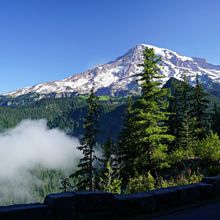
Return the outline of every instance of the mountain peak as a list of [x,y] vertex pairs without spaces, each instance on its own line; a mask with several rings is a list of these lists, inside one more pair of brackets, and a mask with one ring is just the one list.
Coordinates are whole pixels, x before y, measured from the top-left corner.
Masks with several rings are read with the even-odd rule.
[[161,57],[161,63],[162,67],[161,71],[165,76],[164,83],[172,77],[179,79],[181,79],[183,74],[187,74],[191,82],[194,82],[196,74],[205,77],[207,82],[207,78],[215,82],[220,82],[220,66],[207,63],[205,59],[199,58],[193,58],[181,55],[178,53],[171,50],[146,44],[138,44],[123,55],[112,61],[106,64],[100,64],[81,73],[72,75],[71,77],[58,81],[54,81],[46,83],[42,83],[34,86],[21,89],[3,95],[9,97],[17,97],[25,95],[37,96],[38,99],[48,97],[59,97],[89,93],[92,87],[95,87],[95,91],[100,95],[118,96],[122,96],[130,94],[136,94],[140,92],[140,88],[134,75],[142,71],[142,67],[138,65],[143,62],[143,51],[145,47],[154,48],[155,54]]
[[154,49],[155,54],[162,57],[167,57],[168,55],[168,59],[169,58],[173,56],[177,57],[183,61],[192,61],[194,60],[190,57],[184,56],[178,53],[168,49],[158,47],[151,45],[145,44],[141,44],[138,46],[146,47]]

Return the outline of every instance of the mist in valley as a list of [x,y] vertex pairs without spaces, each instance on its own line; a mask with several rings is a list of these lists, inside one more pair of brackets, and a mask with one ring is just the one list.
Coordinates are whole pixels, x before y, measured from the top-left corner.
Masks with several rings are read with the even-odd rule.
[[60,182],[61,178],[69,175],[74,171],[78,163],[80,156],[80,152],[76,149],[79,144],[79,139],[71,137],[67,135],[61,129],[49,129],[47,126],[47,121],[42,119],[43,120],[24,120],[14,128],[7,130],[3,133],[0,133],[0,205],[31,202],[39,202],[45,197],[44,193],[53,192],[59,190]]

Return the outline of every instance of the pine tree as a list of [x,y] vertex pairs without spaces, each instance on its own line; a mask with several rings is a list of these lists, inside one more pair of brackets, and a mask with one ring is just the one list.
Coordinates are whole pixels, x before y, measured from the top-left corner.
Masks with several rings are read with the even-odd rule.
[[106,162],[104,172],[102,176],[101,178],[100,176],[100,186],[102,190],[113,193],[120,193],[121,191],[121,180],[117,171],[116,172],[112,166],[112,160],[110,159]]
[[187,150],[189,150],[193,143],[195,139],[195,120],[191,114],[192,110],[192,89],[189,84],[188,79],[185,74],[183,77],[184,81],[179,87],[176,87],[176,91],[177,109],[176,114],[177,120],[177,135],[176,139],[177,147],[182,149],[186,151]]
[[[170,113],[169,118],[167,122],[168,129],[168,133],[176,137],[178,133],[179,122],[178,111],[177,111],[179,108],[178,103],[178,99],[180,90],[178,89],[180,86],[181,81],[174,79],[176,78],[172,78],[171,81],[171,95],[169,98],[169,105],[168,110]],[[169,153],[172,153],[176,148],[177,143],[176,138],[170,145],[169,143],[168,149]]]
[[[154,53],[153,49],[146,48],[143,53],[144,61],[142,65],[143,69],[142,73],[138,74],[137,76],[141,85],[142,93],[140,97],[136,100],[129,113],[129,115],[126,119],[125,124],[125,128],[120,137],[118,148],[123,148],[119,150],[122,157],[121,163],[126,170],[121,170],[122,174],[127,172],[133,175],[134,173],[139,174],[144,174],[150,171],[154,177],[158,178],[157,170],[165,166],[166,165],[167,147],[167,143],[175,138],[171,135],[167,134],[167,127],[164,122],[168,119],[169,114],[166,110],[168,106],[167,98],[168,96],[168,89],[161,88],[161,84],[160,80],[164,77],[161,73],[158,64],[160,60]],[[126,147],[122,147],[125,143]]]
[[99,171],[99,185],[98,185],[100,189],[109,192],[116,193],[120,193],[121,191],[121,180],[119,177],[119,170],[117,166],[115,152],[115,144],[111,138],[108,138],[107,142],[102,146],[102,150],[103,154],[102,155],[102,159],[100,159],[101,164],[101,168]]
[[212,128],[213,132],[217,133],[220,137],[220,110],[219,106],[215,103],[213,109],[211,117],[212,119],[211,118]]
[[192,117],[195,117],[196,123],[196,136],[200,141],[205,136],[210,134],[211,130],[211,115],[209,111],[209,100],[207,99],[207,95],[199,81],[199,78],[197,74],[196,79],[196,84],[193,90],[192,99],[192,113],[191,111]]
[[61,185],[60,190],[61,188],[62,192],[67,192],[72,186],[70,182],[70,179],[68,178],[62,178],[61,181]]
[[94,91],[94,89],[92,89],[87,101],[88,106],[87,115],[85,118],[84,124],[85,134],[83,138],[81,140],[81,144],[78,148],[78,150],[82,151],[83,157],[78,165],[78,169],[75,173],[70,176],[71,177],[77,178],[79,182],[77,184],[77,189],[82,190],[87,190],[94,191],[95,189],[95,168],[94,163],[97,158],[96,159],[94,148],[96,144],[96,137],[98,130],[99,125],[98,120],[100,113],[99,108],[100,110],[99,101],[99,100]]
[[[207,95],[204,91],[200,83],[199,84],[198,75],[196,78],[196,83],[195,87],[190,86],[189,81],[186,75],[183,75],[183,82],[175,82],[173,85],[174,89],[173,96],[173,101],[172,105],[173,105],[174,116],[170,124],[173,129],[173,132],[175,132],[176,139],[174,147],[171,149],[178,151],[178,154],[181,154],[180,157],[182,160],[188,158],[192,156],[192,148],[195,143],[195,141],[202,138],[206,135],[210,133],[210,114],[208,113],[209,103],[207,99]],[[174,154],[176,158],[176,160],[178,155]]]
[[113,160],[114,154],[114,147],[115,145],[112,139],[110,138],[109,137],[107,141],[102,147],[102,154],[103,154],[102,158],[103,156],[102,160],[103,164],[106,164],[109,160]]
[[130,178],[130,177],[135,175],[135,169],[133,165],[134,165],[135,161],[139,154],[139,152],[137,151],[135,146],[131,146],[133,145],[134,135],[134,125],[132,109],[132,101],[131,97],[128,97],[127,104],[127,106],[124,117],[124,125],[122,130],[119,135],[118,143],[116,145],[116,150],[115,155],[116,153],[116,158],[120,172],[120,175],[122,179],[123,183],[122,185],[124,185]]

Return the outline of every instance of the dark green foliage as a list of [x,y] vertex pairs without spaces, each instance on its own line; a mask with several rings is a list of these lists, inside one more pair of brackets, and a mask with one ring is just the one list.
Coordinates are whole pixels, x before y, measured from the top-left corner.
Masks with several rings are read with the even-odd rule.
[[120,168],[120,175],[125,183],[130,179],[130,176],[134,176],[136,171],[134,165],[134,161],[137,157],[138,159],[138,154],[139,154],[135,146],[132,146],[132,143],[134,136],[133,137],[134,129],[132,117],[132,101],[130,97],[129,96],[127,103],[127,108],[124,117],[124,126],[119,136],[119,138],[116,149],[116,156],[118,165]]
[[110,192],[115,193],[120,193],[121,191],[121,180],[119,176],[119,170],[117,164],[118,166],[116,155],[116,146],[114,142],[109,138],[107,142],[102,146],[102,157],[100,160],[100,164],[101,164],[98,175],[99,175],[98,179],[99,183],[99,189]]
[[[86,96],[79,96],[77,97],[67,98],[53,99],[49,99],[41,100],[33,104],[20,107],[0,107],[0,131],[4,131],[5,129],[15,127],[21,120],[26,119],[39,119],[44,118],[48,120],[48,125],[50,128],[54,128],[58,127],[64,130],[68,135],[80,137],[84,134],[83,121],[86,114]],[[100,132],[97,137],[97,141],[100,143],[105,143],[109,136],[110,137],[115,140],[116,140],[123,123],[122,116],[125,110],[125,99],[116,98],[111,101],[100,101],[100,103],[103,107],[103,112],[100,118]]]
[[[213,96],[208,96],[200,84],[197,76],[195,88],[191,87],[187,81],[170,80],[166,86],[171,88],[172,97],[170,97],[168,90],[161,87],[160,80],[162,76],[158,65],[160,61],[154,54],[152,50],[147,49],[144,54],[143,72],[139,75],[143,93],[140,97],[118,98],[101,97],[99,101],[95,95],[56,99],[47,99],[19,107],[0,107],[0,131],[13,127],[23,119],[37,119],[46,118],[50,128],[58,127],[64,130],[67,134],[80,137],[84,135],[80,149],[84,152],[79,171],[75,180],[66,178],[62,179],[61,188],[59,184],[61,176],[65,176],[59,171],[50,171],[34,170],[33,175],[43,180],[40,186],[33,184],[32,191],[35,201],[40,201],[48,193],[61,190],[66,191],[74,189],[92,190],[96,189],[120,193],[122,184],[122,192],[136,192],[162,186],[178,185],[197,182],[201,179],[200,171],[202,174],[219,173],[219,139],[216,133],[210,135],[210,114],[212,118],[212,128],[214,132],[220,134],[220,115],[219,100]],[[99,119],[101,132],[97,133],[97,117],[92,117],[94,109],[101,104],[103,113]],[[97,161],[93,151],[98,143],[103,149],[102,160]],[[87,101],[91,104],[91,108],[87,109]],[[119,131],[119,141],[115,144]],[[213,115],[210,109],[214,106]],[[167,111],[169,99],[170,105]],[[72,189],[72,185],[78,186]],[[24,202],[29,200],[25,197]],[[12,195],[11,200],[15,201]],[[171,142],[175,137],[175,141]]]
[[210,105],[207,97],[207,93],[204,90],[200,82],[199,81],[198,74],[196,77],[196,84],[193,90],[192,99],[192,117],[194,117],[196,121],[196,129],[195,131],[197,139],[201,140],[206,135],[210,134],[211,130],[211,114],[209,108]]
[[99,126],[98,117],[99,119],[100,112],[100,108],[98,98],[95,94],[93,88],[88,98],[87,99],[87,114],[85,118],[84,125],[85,132],[84,136],[81,140],[81,145],[77,148],[82,152],[83,156],[84,157],[80,159],[80,162],[78,166],[79,169],[73,174],[69,177],[79,178],[80,181],[78,182],[76,187],[80,190],[87,190],[94,191],[95,189],[95,160],[97,159],[95,155],[95,150],[94,150],[97,140],[97,134]]
[[169,121],[170,132],[177,137],[174,143],[170,148],[171,152],[171,157],[174,163],[183,160],[191,158],[196,157],[193,152],[196,141],[200,140],[211,132],[210,114],[210,108],[209,101],[205,92],[199,81],[198,75],[196,78],[196,83],[195,87],[189,86],[188,80],[186,76],[184,76],[184,82],[177,81],[173,81],[172,97],[170,101],[170,109],[172,112]]
[[177,123],[175,125],[176,129],[176,144],[177,148],[187,151],[190,149],[193,144],[195,136],[195,120],[192,116],[191,111],[192,113],[192,89],[189,84],[186,76],[184,76],[184,80],[183,84],[179,85],[179,84],[175,85],[175,96],[174,94],[176,108],[175,112],[176,116],[175,122]]
[[219,161],[220,157],[220,141],[219,136],[215,133],[216,134],[212,133],[210,135],[204,138],[200,141],[196,143],[195,154],[196,155],[201,159],[205,161],[210,164],[211,164],[211,162]]
[[121,191],[121,180],[117,171],[113,169],[113,162],[110,158],[105,164],[104,171],[99,180],[99,186],[102,191],[104,191],[114,193],[120,193]]
[[142,90],[142,94],[134,103],[131,108],[129,106],[127,116],[125,120],[125,127],[121,133],[118,145],[118,154],[120,161],[122,178],[127,181],[128,176],[123,176],[127,173],[132,177],[135,175],[141,175],[150,171],[157,179],[157,170],[166,166],[167,148],[167,143],[175,138],[171,135],[167,134],[168,129],[164,122],[168,119],[169,114],[166,110],[168,106],[167,98],[168,94],[168,90],[161,87],[160,79],[163,77],[159,70],[158,64],[160,60],[154,53],[153,49],[146,48],[143,55],[144,58],[143,69],[142,73],[138,75]]
[[149,190],[151,190],[155,188],[155,181],[153,177],[150,172],[147,173],[142,175],[138,175],[137,177],[130,178],[126,189],[126,193],[132,193],[143,192]]
[[178,175],[166,180],[162,180],[161,183],[161,187],[166,188],[166,187],[179,186],[191,184],[195,184],[196,183],[201,182],[201,181],[203,177],[201,174],[197,173],[191,173],[189,169],[187,173],[182,173]]
[[212,124],[212,128],[213,132],[216,132],[219,136],[220,134],[220,109],[218,105],[216,103],[213,108],[212,121],[211,120]]
[[43,200],[48,193],[54,193],[58,191],[59,191],[59,182],[60,178],[64,175],[64,172],[60,170],[47,170],[38,166],[33,169],[30,170],[30,175],[35,178],[41,181],[41,182],[40,186],[39,183],[37,181],[32,185],[32,189],[33,197],[37,198],[36,199],[36,201],[43,201]]
[[64,192],[67,192],[72,186],[70,182],[70,179],[68,178],[62,178],[61,181],[61,185],[60,189]]
[[102,146],[102,159],[101,159],[104,165],[105,164],[109,161],[112,160],[113,160],[115,151],[115,143],[109,138],[105,144],[103,145]]
[[206,168],[205,172],[206,176],[218,176],[220,173],[220,164],[215,164],[217,165],[211,165]]
[[28,170],[23,170],[20,174],[20,178],[15,176],[15,179],[1,179],[0,182],[0,192],[1,190],[0,199],[0,205],[8,205],[22,203],[27,203],[40,202],[42,203],[45,198],[47,194],[59,192],[60,187],[59,183],[61,177],[65,175],[63,171],[51,169],[51,170],[46,169],[40,166],[36,166]]

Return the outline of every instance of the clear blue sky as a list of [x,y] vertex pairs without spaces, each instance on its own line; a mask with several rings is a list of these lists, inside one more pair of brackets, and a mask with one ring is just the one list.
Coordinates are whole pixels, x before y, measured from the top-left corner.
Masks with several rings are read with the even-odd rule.
[[94,65],[107,62],[116,58],[124,53],[130,48],[137,44],[142,43],[151,44],[171,49],[188,56],[197,56],[206,58],[209,62],[220,64],[220,0],[0,0],[0,92],[10,91],[14,89],[47,81],[61,79],[70,76],[75,73],[80,72]]

